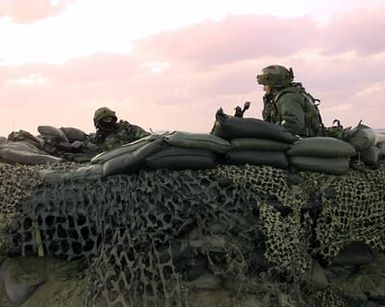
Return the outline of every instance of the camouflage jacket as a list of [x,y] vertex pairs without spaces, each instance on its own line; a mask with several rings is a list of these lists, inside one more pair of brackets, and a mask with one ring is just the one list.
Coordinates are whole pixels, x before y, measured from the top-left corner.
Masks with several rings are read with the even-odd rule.
[[302,94],[291,88],[287,88],[273,96],[269,96],[265,95],[264,100],[264,108],[262,112],[263,118],[265,120],[282,126],[293,134],[305,137],[318,135],[322,135],[322,121],[317,107],[305,98]]
[[150,134],[140,127],[135,125],[133,125],[126,121],[120,120],[116,125],[115,129],[112,131],[105,131],[101,129],[97,130],[94,138],[92,142],[99,146],[102,151],[106,151],[110,150],[119,146],[139,139],[149,135]]

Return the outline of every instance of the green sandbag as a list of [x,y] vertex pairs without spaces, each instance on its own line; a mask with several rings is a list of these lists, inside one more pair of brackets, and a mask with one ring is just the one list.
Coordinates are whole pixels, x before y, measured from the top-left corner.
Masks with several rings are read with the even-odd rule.
[[208,169],[213,168],[217,165],[216,156],[212,151],[201,149],[181,148],[172,146],[165,149],[146,159],[146,163],[148,167],[156,169],[172,169],[176,170],[191,169]]
[[345,141],[349,143],[359,152],[372,145],[374,145],[376,139],[376,135],[374,130],[369,127],[360,124],[356,127],[352,129],[347,131],[345,137]]
[[377,146],[380,150],[383,156],[384,155],[385,157],[385,142],[380,142],[382,143],[377,144]]
[[255,118],[243,118],[230,116],[224,113],[222,109],[219,109],[216,114],[216,121],[211,133],[227,140],[238,138],[259,138],[279,141],[288,143],[292,143],[299,138],[289,132],[281,126]]
[[77,128],[71,127],[61,127],[60,130],[62,130],[67,138],[68,138],[69,142],[72,143],[76,141],[80,141],[82,142],[86,140],[87,134],[83,131]]
[[290,144],[288,143],[271,140],[256,138],[236,138],[238,139],[233,139],[230,141],[232,148],[230,149],[239,151],[244,150],[267,151],[285,151],[290,148]]
[[335,175],[341,175],[346,173],[349,169],[349,159],[345,158],[335,158],[315,157],[297,156],[289,157],[289,163],[296,169],[300,171],[307,171],[318,172]]
[[114,157],[108,160],[103,163],[103,177],[109,176],[111,175],[128,173],[137,171],[145,167],[145,162],[146,158],[153,155],[163,149],[165,144],[163,139],[157,139],[140,147],[136,149]]
[[219,153],[223,153],[231,149],[231,144],[226,140],[214,135],[210,134],[189,133],[189,132],[176,131],[172,133],[165,136],[165,141],[167,141],[170,145],[178,147],[190,148],[199,149],[203,149],[208,150]]
[[99,164],[95,164],[97,165],[91,165],[80,167],[78,169],[67,172],[63,177],[64,180],[82,179],[83,180],[93,180],[101,178],[103,174],[103,166]]
[[0,161],[10,163],[16,163],[32,165],[41,164],[49,164],[62,162],[63,160],[60,158],[46,154],[41,154],[25,151],[9,148],[2,148],[0,151]]
[[371,145],[365,149],[360,153],[360,157],[363,162],[369,166],[374,166],[378,165],[380,159],[383,155],[381,151],[381,149],[374,145]]
[[38,126],[38,132],[42,135],[43,139],[45,137],[51,139],[53,139],[60,142],[69,142],[69,141],[64,132],[60,129],[52,126],[42,125],[43,126]]
[[229,164],[241,165],[245,164],[258,165],[266,165],[274,167],[283,169],[287,169],[289,164],[288,163],[288,159],[284,152],[266,151],[239,151],[231,150],[225,154],[224,161]]
[[112,150],[106,151],[99,154],[92,158],[90,162],[93,164],[98,164],[96,163],[102,164],[107,161],[118,156],[123,155],[136,150],[150,143],[154,138],[155,137],[151,135],[127,144],[125,144]]
[[336,138],[328,137],[310,137],[301,139],[294,143],[287,153],[290,156],[301,156],[333,158],[346,157],[350,157],[356,154],[355,148],[348,143],[343,141]]

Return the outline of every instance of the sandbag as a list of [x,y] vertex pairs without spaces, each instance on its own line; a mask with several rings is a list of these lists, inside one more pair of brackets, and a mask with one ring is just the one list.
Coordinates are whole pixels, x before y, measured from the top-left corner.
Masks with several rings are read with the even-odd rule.
[[356,151],[354,147],[348,143],[343,141],[336,138],[328,137],[307,137],[299,140],[295,142],[287,152],[288,156],[306,156],[331,158],[346,157],[350,157],[356,154]]
[[151,168],[158,169],[172,169],[176,170],[189,169],[206,169],[213,168],[217,165],[216,156],[212,151],[201,149],[182,148],[178,147],[171,146],[151,156],[146,159],[146,165]]
[[385,157],[385,142],[380,142],[382,143],[377,144],[377,146],[380,150],[383,156],[384,155]]
[[163,149],[165,144],[163,139],[157,139],[153,141],[140,147],[135,150],[130,151],[124,154],[121,154],[112,158],[108,160],[103,163],[103,175],[104,177],[117,174],[122,174],[137,171],[145,166],[145,159],[148,157],[153,155]]
[[0,281],[3,281],[7,295],[9,299],[14,305],[19,306],[27,300],[36,290],[39,286],[43,284],[45,280],[39,276],[35,274],[28,274],[28,271],[24,270],[18,266],[17,260],[11,259],[13,258],[9,258],[3,262],[0,267]]
[[76,170],[70,171],[63,176],[63,179],[66,180],[80,179],[85,180],[93,180],[101,178],[103,175],[103,166],[99,164],[95,164],[97,165],[91,165],[80,167]]
[[82,141],[82,142],[86,140],[87,134],[83,131],[77,128],[71,127],[61,127],[60,130],[64,132],[65,136],[66,136],[70,143],[77,141]]
[[295,156],[289,157],[289,162],[291,166],[300,171],[307,171],[318,172],[335,175],[341,175],[346,173],[349,169],[349,158],[333,158],[317,157]]
[[[92,158],[90,162],[93,164],[98,164],[96,163],[102,164],[107,161],[118,156],[127,154],[140,148],[150,143],[155,139],[158,139],[152,135],[151,135],[126,144],[122,145],[112,150],[106,151],[99,154]],[[160,137],[159,137],[160,140],[162,138]]]
[[231,150],[225,154],[224,161],[229,164],[241,165],[245,164],[258,165],[266,165],[274,167],[283,169],[287,169],[289,164],[288,165],[288,160],[286,155],[282,152],[268,151],[239,151]]
[[0,145],[7,143],[7,138],[0,136]]
[[381,143],[384,143],[385,141],[385,133],[381,132],[379,132],[375,131],[375,144],[377,145]]
[[21,151],[29,152],[33,153],[46,154],[45,152],[39,149],[35,146],[28,142],[24,141],[21,141],[17,142],[9,142],[5,144],[0,145],[0,150],[3,149],[9,149]]
[[24,151],[10,148],[2,148],[0,151],[0,161],[8,163],[16,163],[32,165],[41,164],[47,164],[58,163],[64,161],[60,158],[56,157],[46,154],[41,154]]
[[290,148],[290,144],[288,143],[271,140],[256,138],[236,138],[238,139],[234,139],[230,140],[232,150],[237,150],[239,151],[244,150],[267,151],[285,151]]
[[38,131],[42,136],[43,138],[47,138],[55,140],[61,142],[69,142],[69,141],[64,132],[60,129],[52,126],[44,125],[42,126],[38,126]]
[[383,154],[382,155],[381,149],[374,145],[371,145],[365,149],[360,153],[360,157],[363,162],[369,166],[376,166],[379,162],[379,161]]
[[292,143],[299,138],[289,132],[281,126],[255,118],[243,118],[230,116],[224,113],[222,109],[219,109],[216,114],[216,121],[212,130],[212,134],[228,140],[236,138],[258,138],[274,140],[288,143]]
[[22,142],[27,142],[31,144],[36,147],[41,148],[44,146],[44,140],[38,137],[34,136],[30,133],[24,130],[18,130],[20,131],[15,131],[11,132],[8,136],[8,140],[10,141],[17,142],[24,141]]
[[203,149],[208,150],[219,153],[223,153],[231,149],[231,144],[226,140],[217,136],[210,134],[189,133],[189,132],[176,131],[170,134],[165,135],[165,141],[169,143],[170,145],[178,147],[199,149]]
[[376,138],[376,134],[374,130],[369,127],[365,126],[366,125],[359,124],[358,126],[352,129],[347,131],[345,135],[345,141],[349,143],[355,148],[357,152],[360,152],[366,148],[372,145],[374,145]]

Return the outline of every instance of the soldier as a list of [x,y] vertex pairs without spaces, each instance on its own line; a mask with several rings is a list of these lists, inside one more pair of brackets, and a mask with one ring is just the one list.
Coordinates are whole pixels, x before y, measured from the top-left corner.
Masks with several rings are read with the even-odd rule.
[[280,65],[271,65],[262,69],[262,73],[257,76],[257,82],[262,85],[265,92],[263,97],[264,107],[262,114],[264,120],[270,122],[281,125],[293,134],[305,137],[323,135],[323,126],[321,117],[318,108],[319,101],[306,92],[301,83],[293,82],[294,76],[292,68],[288,69]]
[[100,146],[101,150],[105,151],[110,150],[121,145],[137,140],[150,134],[140,127],[135,125],[133,125],[126,121],[121,120],[117,122],[118,118],[115,114],[115,112],[106,107],[103,107],[96,110],[95,112],[93,121],[96,129],[96,133],[94,139],[94,143]]

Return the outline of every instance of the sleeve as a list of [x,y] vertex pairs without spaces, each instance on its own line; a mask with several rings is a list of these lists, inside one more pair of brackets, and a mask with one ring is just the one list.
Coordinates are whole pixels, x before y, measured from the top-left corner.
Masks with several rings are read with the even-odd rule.
[[281,121],[279,124],[292,133],[297,135],[304,131],[305,125],[305,114],[302,105],[302,97],[296,94],[292,93],[287,93],[281,96],[277,102],[277,107],[281,116]]
[[135,139],[139,139],[147,136],[151,134],[147,132],[142,128],[140,127],[135,125],[131,125],[131,131],[132,135]]

